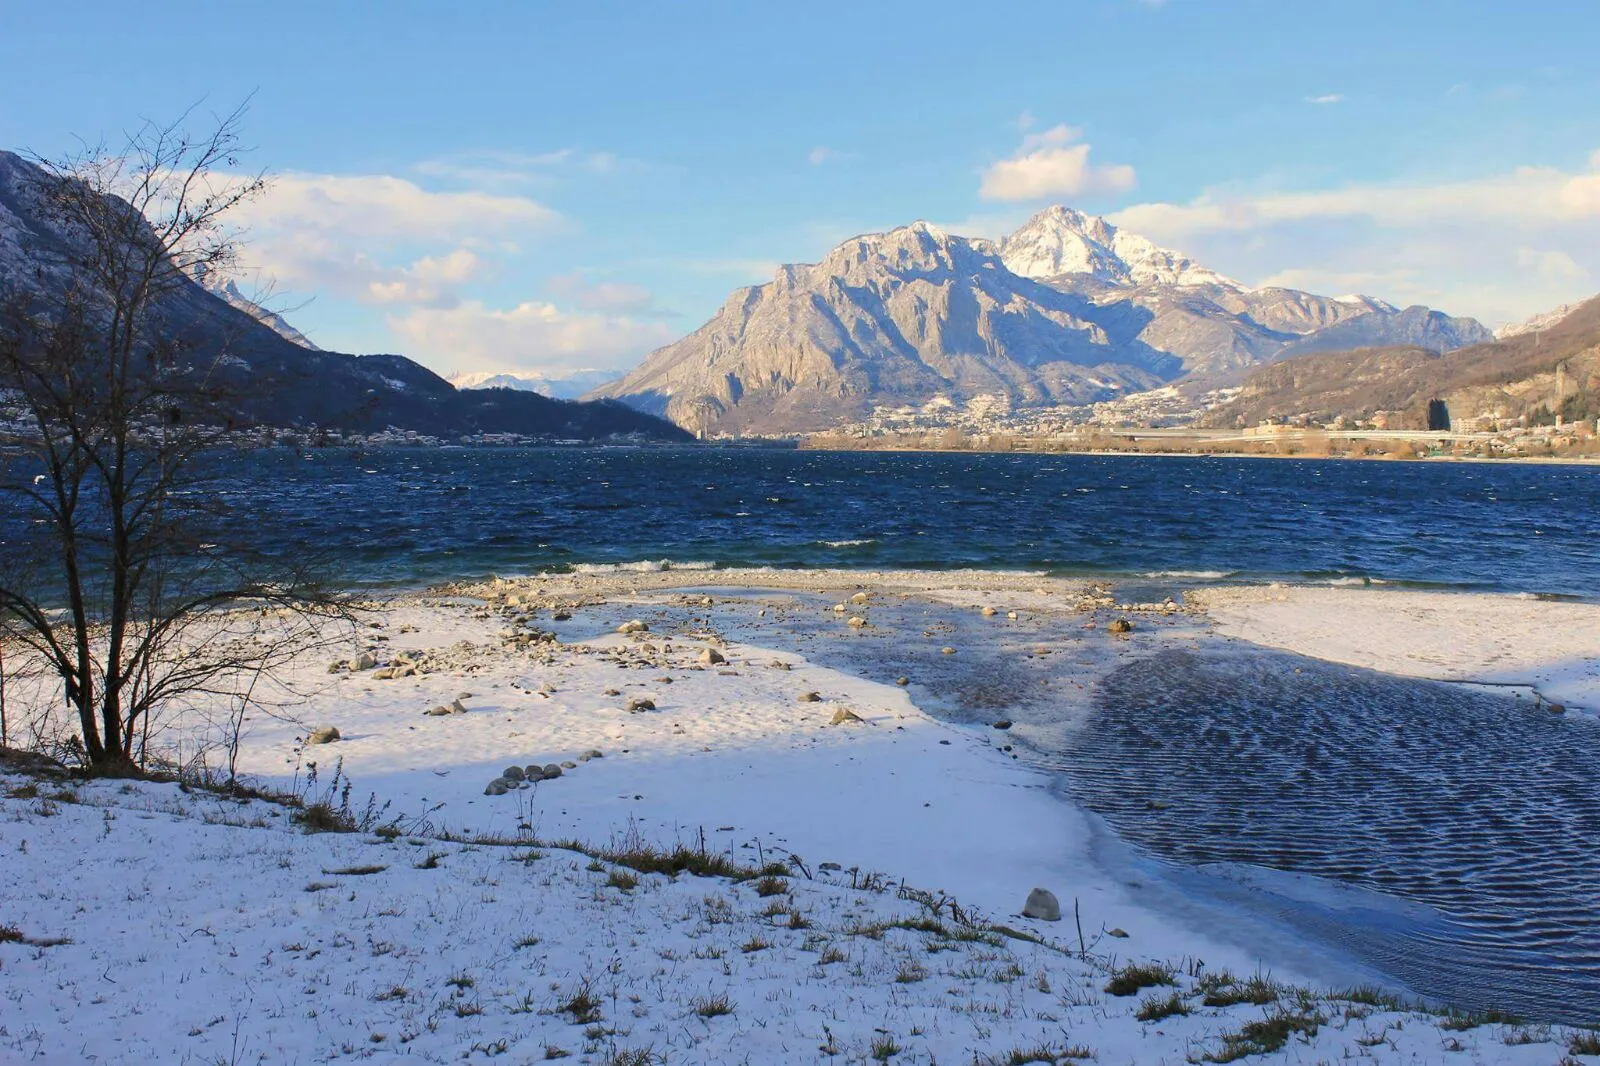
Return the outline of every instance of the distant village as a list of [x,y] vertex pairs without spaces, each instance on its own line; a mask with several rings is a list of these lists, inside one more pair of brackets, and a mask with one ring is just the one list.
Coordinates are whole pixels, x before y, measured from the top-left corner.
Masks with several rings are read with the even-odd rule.
[[1492,412],[1451,420],[1445,415],[1439,428],[1408,428],[1400,412],[1377,411],[1368,419],[1348,420],[1341,415],[1325,422],[1308,413],[1246,426],[1201,428],[1195,424],[1206,414],[1238,397],[1239,387],[1218,389],[1194,396],[1170,386],[1091,405],[1017,408],[1004,393],[982,394],[961,405],[941,396],[919,406],[879,407],[865,420],[805,438],[804,446],[825,448],[980,450],[1180,452],[1412,458],[1434,456],[1494,458],[1600,456],[1600,420],[1563,420],[1560,415],[1511,417]]

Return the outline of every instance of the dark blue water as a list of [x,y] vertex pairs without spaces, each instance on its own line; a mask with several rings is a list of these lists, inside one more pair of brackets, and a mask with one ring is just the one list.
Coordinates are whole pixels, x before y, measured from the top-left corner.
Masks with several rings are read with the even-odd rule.
[[288,552],[321,551],[337,562],[342,578],[357,582],[414,583],[453,577],[648,560],[735,566],[997,568],[1114,575],[1167,572],[1300,579],[1365,578],[1463,588],[1592,596],[1600,593],[1600,467],[976,454],[830,453],[743,449],[611,450],[549,449],[480,450],[386,450],[357,457],[337,452],[262,451],[230,460],[223,492],[235,506],[238,536],[261,539]]

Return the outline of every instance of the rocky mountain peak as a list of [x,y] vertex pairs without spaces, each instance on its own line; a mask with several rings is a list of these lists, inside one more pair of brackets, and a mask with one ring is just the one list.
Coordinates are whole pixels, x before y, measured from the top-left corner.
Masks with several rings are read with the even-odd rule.
[[999,243],[1001,258],[1012,272],[1030,278],[1052,278],[1070,275],[1086,276],[1112,286],[1164,285],[1183,286],[1213,285],[1240,291],[1246,287],[1177,252],[1162,247],[1141,236],[1122,230],[1102,217],[1058,205],[1044,209]]

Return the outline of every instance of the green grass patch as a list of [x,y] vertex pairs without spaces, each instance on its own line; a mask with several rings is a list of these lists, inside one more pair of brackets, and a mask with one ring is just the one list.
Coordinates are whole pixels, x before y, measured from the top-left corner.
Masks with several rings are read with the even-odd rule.
[[1155,995],[1145,998],[1141,1003],[1136,1015],[1137,1020],[1148,1022],[1158,1021],[1171,1017],[1190,1014],[1190,1009],[1182,997],[1176,990],[1165,996]]
[[1171,985],[1175,984],[1175,972],[1171,967],[1156,963],[1131,963],[1114,971],[1104,989],[1110,995],[1122,997],[1134,995],[1146,988]]

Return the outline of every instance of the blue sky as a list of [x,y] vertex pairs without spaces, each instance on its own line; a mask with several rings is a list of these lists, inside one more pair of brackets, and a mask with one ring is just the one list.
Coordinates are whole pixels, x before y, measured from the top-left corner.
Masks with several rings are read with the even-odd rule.
[[202,106],[224,111],[253,94],[245,126],[250,165],[276,176],[272,192],[247,210],[249,280],[324,348],[407,353],[438,370],[619,368],[703,323],[735,286],[765,281],[779,262],[815,260],[844,237],[927,218],[966,235],[998,236],[1052,201],[1100,213],[1242,280],[1427,303],[1494,324],[1600,291],[1600,6],[1584,2],[1256,2],[1252,0],[1062,0],[1056,3],[560,4],[513,3],[31,4],[0,2],[7,45],[0,145],[59,157],[76,143]]

